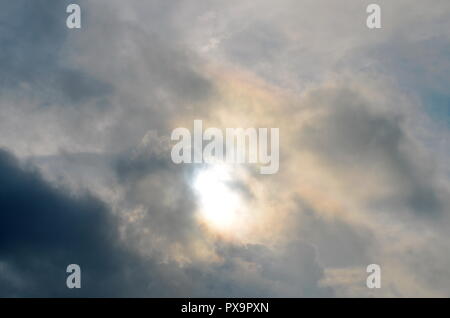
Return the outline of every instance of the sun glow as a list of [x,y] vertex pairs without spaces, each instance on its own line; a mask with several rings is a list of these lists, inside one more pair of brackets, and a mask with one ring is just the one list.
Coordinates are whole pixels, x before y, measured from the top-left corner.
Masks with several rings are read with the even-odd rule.
[[220,230],[228,229],[237,222],[241,200],[239,194],[234,191],[229,187],[232,180],[231,168],[225,164],[218,163],[211,166],[199,172],[194,182],[194,188],[198,195],[200,203],[200,215],[208,225]]

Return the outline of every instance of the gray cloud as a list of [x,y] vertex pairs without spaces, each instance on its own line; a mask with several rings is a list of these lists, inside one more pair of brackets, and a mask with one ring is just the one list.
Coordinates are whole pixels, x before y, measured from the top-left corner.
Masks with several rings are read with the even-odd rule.
[[68,67],[62,53],[64,47],[68,44],[68,30],[65,26],[66,21],[65,10],[70,1],[61,1],[55,4],[48,1],[39,0],[31,3],[27,1],[18,1],[8,4],[2,12],[2,28],[0,32],[0,40],[4,48],[0,54],[0,64],[3,69],[0,80],[2,90],[18,88],[29,94],[39,95],[43,104],[56,103],[72,105],[100,96],[106,96],[113,88],[107,83],[101,81],[81,70]]
[[[0,296],[287,296],[291,297],[330,296],[410,296],[449,295],[447,247],[449,222],[448,113],[448,36],[450,7],[447,0],[436,0],[433,6],[423,1],[379,1],[383,9],[383,30],[371,31],[365,27],[365,6],[370,1],[284,0],[274,5],[273,1],[213,1],[203,2],[167,1],[82,1],[83,29],[69,31],[65,26],[65,6],[70,1],[20,0],[4,4],[0,13],[0,146],[18,157],[0,151]],[[272,124],[282,129],[281,172],[269,179],[254,175],[228,184],[251,209],[248,236],[234,241],[209,232],[197,218],[198,200],[191,182],[204,165],[176,166],[170,160],[170,131],[177,125],[190,123],[196,118],[220,122]],[[370,295],[364,286],[365,265],[373,262],[382,264],[385,290]],[[64,287],[66,265],[79,262],[83,270],[83,290],[70,292]]]
[[[152,293],[142,281],[142,277],[148,277],[148,272],[142,268],[143,263],[134,255],[126,250],[118,238],[118,223],[105,204],[90,194],[72,195],[43,181],[38,172],[34,169],[21,167],[15,158],[2,150],[0,154],[0,174],[3,181],[0,190],[1,195],[0,250],[0,295],[5,296],[47,297],[64,296],[100,296],[139,295],[138,290],[145,293]],[[82,269],[82,290],[70,290],[65,287],[66,266],[73,263],[79,264]],[[158,280],[152,278],[147,280],[148,285]],[[147,263],[145,267],[151,267],[152,263]]]
[[376,105],[371,105],[370,101],[362,99],[357,93],[344,89],[314,92],[314,96],[321,96],[316,105],[317,108],[325,108],[325,115],[313,125],[307,125],[301,132],[301,145],[311,147],[315,153],[341,173],[358,174],[362,182],[371,182],[373,175],[385,177],[388,182],[395,182],[396,186],[394,192],[380,198],[373,198],[372,204],[382,208],[398,210],[402,204],[408,209],[420,215],[436,216],[443,212],[438,190],[432,179],[424,176],[433,174],[432,163],[418,165],[412,160],[416,147],[409,138],[402,123],[402,118],[394,112],[376,112]]

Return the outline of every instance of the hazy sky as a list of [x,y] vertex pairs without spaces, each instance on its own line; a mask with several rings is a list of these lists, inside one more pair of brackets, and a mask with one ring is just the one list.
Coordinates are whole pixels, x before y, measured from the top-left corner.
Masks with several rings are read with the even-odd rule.
[[[61,1],[48,0],[2,0],[0,14],[0,296],[66,296],[279,297],[409,297],[450,296],[450,10],[449,0],[342,1],[326,0],[127,1],[111,0]],[[193,119],[202,119],[207,127],[280,127],[280,169],[276,175],[259,175],[250,165],[233,166],[224,194],[198,193],[195,188],[196,179],[209,168],[201,164],[174,165],[170,156],[172,130],[177,127],[192,128]],[[213,226],[199,214],[203,195],[216,195],[219,208],[224,197],[238,198],[240,215],[231,226]],[[374,1],[382,7],[382,29],[371,30],[366,27],[366,6]],[[80,264],[82,271],[82,289],[70,290],[65,286],[67,264]],[[81,4],[82,29],[66,28],[66,6],[72,2]],[[382,289],[366,288],[367,264],[380,264],[382,271]]]

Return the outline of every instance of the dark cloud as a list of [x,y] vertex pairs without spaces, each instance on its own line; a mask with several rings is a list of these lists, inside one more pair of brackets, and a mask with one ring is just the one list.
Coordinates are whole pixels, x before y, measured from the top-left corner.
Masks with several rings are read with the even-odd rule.
[[[447,295],[448,258],[442,251],[448,250],[445,192],[439,188],[432,160],[425,160],[403,121],[415,111],[384,112],[375,101],[384,91],[373,93],[374,102],[363,96],[378,84],[362,82],[354,90],[320,85],[329,72],[345,71],[348,80],[384,76],[409,93],[416,90],[434,117],[448,115],[448,39],[441,36],[447,25],[448,5],[444,0],[432,7],[417,0],[413,9],[401,13],[400,5],[385,1],[386,25],[379,33],[364,28],[364,4],[343,6],[327,1],[302,2],[287,0],[275,8],[271,1],[237,1],[201,3],[178,1],[102,0],[82,1],[82,30],[68,30],[65,25],[67,0],[16,0],[3,3],[0,13],[0,93],[2,97],[0,116],[0,144],[41,169],[23,164],[6,152],[0,150],[0,296],[172,296],[198,297],[275,296],[303,297],[336,295],[336,290],[321,287],[329,272],[337,285],[348,283],[344,274],[348,270],[364,275],[364,265],[373,262],[403,262],[391,271],[402,274],[407,282],[395,295],[408,294],[411,285],[402,265],[423,278],[425,296],[436,285]],[[157,136],[169,136],[174,124],[201,117],[213,110],[225,117],[245,99],[259,101],[252,88],[254,78],[294,93],[299,98],[280,109],[284,131],[302,121],[292,132],[300,147],[283,142],[284,164],[298,170],[298,174],[278,175],[260,183],[262,195],[252,192],[251,184],[236,179],[228,184],[243,200],[261,207],[261,213],[277,213],[273,228],[282,223],[284,232],[267,233],[277,242],[263,245],[265,231],[239,244],[207,232],[196,218],[197,198],[191,184],[201,165],[177,166],[171,162],[166,142]],[[82,270],[82,290],[68,290],[65,285],[67,264],[80,263]],[[313,156],[318,173],[311,172],[311,187],[296,182],[310,182],[302,176],[303,162],[294,162],[303,150]],[[215,66],[226,72],[225,95],[215,88]],[[242,73],[252,73],[249,85],[237,90]],[[419,246],[420,229],[437,237]],[[264,97],[256,112],[248,116],[264,117],[266,105]],[[372,216],[366,224],[351,218],[358,213]],[[303,88],[312,84],[321,86],[312,97]],[[334,203],[340,208],[362,209],[334,215]],[[365,295],[365,286],[358,279],[355,295]],[[418,15],[439,23],[415,23]],[[393,232],[398,236],[395,244],[385,243]],[[400,29],[409,32],[397,37],[391,35]],[[141,140],[145,149],[132,149]],[[396,86],[391,96],[403,95]],[[301,111],[313,116],[303,118]]]
[[[130,250],[119,240],[118,221],[105,204],[91,195],[72,195],[45,182],[36,170],[20,165],[15,158],[1,150],[0,155],[0,261],[0,296],[34,297],[125,296],[201,296],[205,297],[216,296],[301,296],[330,295],[331,291],[317,286],[324,272],[317,262],[313,247],[303,242],[293,242],[275,251],[261,245],[238,245],[220,244],[213,247],[225,262],[195,262],[181,267],[170,260],[160,265],[156,260],[168,256],[170,244],[175,242],[181,244],[192,238],[193,224],[187,211],[192,210],[189,194],[180,193],[180,188],[174,188],[178,178],[169,177],[165,180],[172,189],[171,195],[181,197],[177,204],[164,205],[164,189],[144,188],[149,191],[145,196],[134,198],[139,203],[145,203],[147,208],[145,217],[140,222],[140,226],[129,230],[138,231],[145,227],[151,228],[147,238],[165,242],[150,258],[139,256]],[[82,269],[82,288],[78,290],[68,290],[65,285],[67,264],[78,263]],[[141,233],[128,233],[128,239],[137,242],[143,238]],[[130,192],[140,193],[139,188]],[[159,176],[165,174],[158,169]],[[149,172],[142,180],[149,177]],[[271,288],[275,284],[279,287]]]
[[27,1],[22,1],[18,1],[3,3],[3,8],[1,11],[0,43],[2,43],[2,49],[0,53],[0,63],[2,70],[1,77],[0,77],[3,90],[6,84],[17,85],[24,81],[29,82],[44,78],[55,65],[58,55],[59,50],[64,43],[67,31],[65,27],[65,18],[64,14],[65,10],[64,1],[59,1],[56,3],[47,0]]
[[68,40],[69,32],[80,32],[78,31],[70,31],[66,26],[66,7],[72,1],[63,1],[39,0],[33,1],[20,0],[12,2],[5,3],[0,14],[0,42],[2,49],[0,53],[0,66],[2,70],[0,77],[0,90],[21,88],[22,94],[26,92],[35,96],[41,96],[43,104],[52,103],[75,105],[95,97],[103,97],[113,89],[111,84],[98,79],[78,68],[72,68],[69,61],[65,57],[64,52],[70,44]]
[[[0,238],[0,296],[37,296],[41,297],[58,296],[116,296],[142,295],[155,293],[149,287],[161,282],[148,276],[154,266],[151,262],[143,262],[125,248],[119,240],[118,222],[106,205],[90,194],[72,195],[45,182],[36,170],[22,167],[15,158],[2,150],[0,156]],[[78,290],[68,290],[65,284],[67,264],[78,263],[82,270],[82,288]]]

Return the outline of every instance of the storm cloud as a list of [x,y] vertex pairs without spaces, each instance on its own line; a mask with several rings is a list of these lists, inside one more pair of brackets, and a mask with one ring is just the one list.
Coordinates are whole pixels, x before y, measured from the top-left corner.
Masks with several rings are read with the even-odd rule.
[[[21,0],[2,3],[0,24],[0,297],[269,297],[422,297],[450,295],[450,239],[449,94],[450,4],[445,0],[434,0],[433,5],[419,0],[378,1],[382,9],[383,29],[370,31],[365,25],[367,1],[296,0],[268,1],[78,1],[82,11],[82,29],[69,29],[65,26],[67,1]],[[195,186],[197,177],[211,168],[206,164],[176,165],[171,161],[171,131],[178,127],[191,128],[194,119],[201,119],[207,127],[280,127],[280,168],[277,174],[261,177],[251,165],[234,166],[225,189],[240,199],[241,214],[232,228],[215,228],[202,216],[202,200],[209,193],[199,193]],[[69,291],[65,284],[67,264],[80,264],[82,272],[82,289]],[[383,281],[381,290],[366,289],[367,264],[381,264]]]

